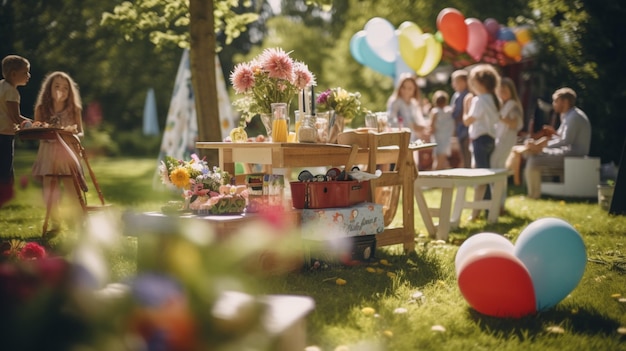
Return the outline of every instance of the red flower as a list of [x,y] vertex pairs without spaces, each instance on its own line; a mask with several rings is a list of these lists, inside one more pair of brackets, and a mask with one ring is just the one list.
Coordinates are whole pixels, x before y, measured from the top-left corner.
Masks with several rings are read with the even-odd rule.
[[44,248],[38,244],[34,242],[29,242],[22,248],[18,254],[19,259],[24,260],[30,260],[41,259],[46,257],[46,252]]

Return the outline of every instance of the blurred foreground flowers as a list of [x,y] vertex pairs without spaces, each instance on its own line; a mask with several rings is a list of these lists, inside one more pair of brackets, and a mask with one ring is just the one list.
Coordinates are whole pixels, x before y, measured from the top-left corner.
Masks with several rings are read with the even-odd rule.
[[[265,219],[262,212],[259,220],[226,237],[219,237],[204,222],[171,220],[177,229],[153,234],[156,229],[145,223],[132,223],[134,216],[110,211],[90,214],[83,233],[66,255],[58,256],[37,243],[26,243],[15,240],[3,244],[0,273],[0,339],[4,350],[271,350],[272,339],[260,321],[268,305],[257,294],[264,275],[298,269],[302,263],[299,238],[295,229],[284,223],[277,225],[275,217]],[[136,270],[130,269],[114,279],[114,268],[124,260],[136,262]],[[124,246],[133,248],[123,260]],[[135,228],[133,233],[126,233],[128,226]]]

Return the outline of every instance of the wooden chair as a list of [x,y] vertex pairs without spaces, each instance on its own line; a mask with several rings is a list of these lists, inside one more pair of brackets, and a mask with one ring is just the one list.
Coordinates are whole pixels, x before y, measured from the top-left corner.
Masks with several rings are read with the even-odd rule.
[[[338,135],[338,144],[356,145],[360,149],[368,148],[368,158],[366,172],[373,173],[379,168],[382,172],[380,177],[370,181],[370,190],[372,201],[382,205],[385,219],[385,228],[384,232],[376,236],[378,246],[384,246],[402,243],[406,252],[414,250],[415,229],[414,224],[413,187],[417,174],[412,154],[409,150],[410,135],[409,131],[388,132],[380,133],[368,131],[348,131]],[[397,210],[400,194],[402,192],[402,225],[392,227],[391,223]],[[355,152],[351,156],[345,167],[349,170],[356,161]]]

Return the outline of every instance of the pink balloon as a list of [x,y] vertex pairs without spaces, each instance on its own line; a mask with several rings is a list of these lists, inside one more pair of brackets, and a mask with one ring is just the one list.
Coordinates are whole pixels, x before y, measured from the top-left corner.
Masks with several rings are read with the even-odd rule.
[[492,42],[496,40],[498,35],[498,32],[500,28],[500,24],[495,19],[491,18],[487,18],[484,22],[484,26],[488,33],[488,38],[489,42]]
[[481,21],[475,18],[469,18],[465,20],[468,30],[468,41],[466,51],[474,60],[479,61],[482,57],[487,46],[488,42],[488,33],[485,27]]
[[529,272],[521,261],[511,253],[496,249],[482,249],[476,251],[466,262],[458,277],[458,284],[462,294],[471,307],[481,313],[489,316],[519,318],[532,314],[536,312],[536,299],[532,281]]
[[459,52],[463,52],[466,50],[468,39],[468,28],[464,21],[465,19],[463,15],[459,10],[452,8],[443,8],[438,15],[436,23],[438,29],[441,33],[446,43],[452,48]]

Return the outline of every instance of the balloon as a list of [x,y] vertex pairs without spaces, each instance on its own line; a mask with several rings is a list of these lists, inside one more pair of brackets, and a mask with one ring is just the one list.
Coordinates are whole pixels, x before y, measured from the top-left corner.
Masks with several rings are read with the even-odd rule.
[[501,27],[498,32],[497,37],[497,39],[505,41],[515,41],[516,39],[514,32],[509,28],[507,27]]
[[365,31],[360,31],[356,33],[352,36],[352,37],[349,44],[350,46],[350,52],[354,59],[359,63],[363,65],[365,64],[365,61],[361,54],[359,49],[360,41],[364,39],[365,35]]
[[474,60],[479,61],[483,55],[488,43],[488,33],[482,22],[475,18],[469,18],[465,20],[468,30],[468,41],[466,51]]
[[421,29],[415,23],[404,22],[398,30],[397,32],[399,53],[401,57],[408,66],[416,71],[420,69],[423,63],[426,53],[427,48],[423,38]]
[[521,46],[523,46],[530,42],[531,38],[531,34],[529,29],[527,28],[519,28],[514,31],[514,32],[516,39]]
[[355,39],[355,46],[358,53],[358,56],[362,58],[363,62],[362,64],[384,75],[388,76],[393,77],[395,69],[395,63],[386,61],[382,59],[368,46],[365,36],[357,36]]
[[368,21],[364,27],[366,34],[366,42],[373,52],[377,54],[378,57],[385,61],[393,63],[395,61],[397,48],[397,39],[394,26],[388,21],[379,17],[374,17]]
[[505,41],[503,47],[503,51],[506,56],[510,58],[516,59],[521,57],[521,47],[517,41]]
[[463,15],[457,9],[451,8],[443,8],[438,15],[436,23],[438,29],[442,34],[445,41],[449,46],[459,52],[463,52],[466,50],[468,39],[468,31],[467,26],[464,21],[465,19]]
[[487,18],[484,22],[485,29],[486,29],[489,35],[489,42],[496,40],[498,36],[498,32],[500,28],[500,24],[495,19],[491,18]]
[[413,74],[415,70],[408,66],[402,58],[398,52],[398,56],[395,62],[394,82],[394,86],[397,86],[399,82],[399,78],[401,77],[403,73],[409,73]]
[[439,41],[437,41],[433,35],[429,33],[426,33],[421,36],[424,41],[426,45],[426,54],[424,60],[420,69],[415,72],[421,76],[426,76],[436,68],[439,63],[441,59],[443,50],[442,45]]
[[538,45],[536,41],[532,40],[522,47],[522,57],[529,57],[535,55],[538,51]]
[[486,315],[498,317],[510,317],[517,318],[536,313],[536,303],[533,283],[527,270],[521,261],[511,253],[495,249],[481,249],[469,256],[464,267],[460,272],[458,279],[458,284],[462,294],[470,305],[477,311]]
[[524,264],[530,274],[534,288],[536,298],[537,310],[542,311],[555,305],[568,295],[579,284],[585,269],[587,258],[585,246],[581,236],[569,223],[557,218],[542,218],[531,223],[521,232],[515,246],[515,254]]
[[462,270],[466,263],[467,259],[473,255],[475,251],[483,249],[495,249],[513,254],[514,250],[514,246],[510,240],[499,234],[488,232],[471,235],[467,240],[465,240],[459,248],[456,254],[455,259],[456,274],[458,278],[458,274]]

